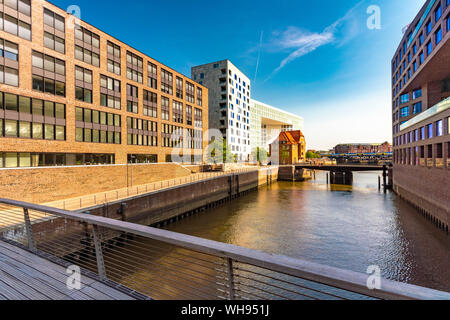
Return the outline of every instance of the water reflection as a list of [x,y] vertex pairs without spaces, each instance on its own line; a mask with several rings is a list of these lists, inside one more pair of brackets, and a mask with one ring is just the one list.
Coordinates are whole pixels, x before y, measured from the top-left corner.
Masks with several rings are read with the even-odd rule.
[[326,173],[316,172],[316,180],[303,183],[280,182],[215,209],[168,226],[170,230],[245,247],[289,256],[359,272],[366,272],[368,265],[379,265],[384,277],[446,291],[450,291],[450,245],[448,236],[430,224],[413,208],[391,193],[378,192],[378,173],[354,173],[353,186],[335,185],[326,185]]

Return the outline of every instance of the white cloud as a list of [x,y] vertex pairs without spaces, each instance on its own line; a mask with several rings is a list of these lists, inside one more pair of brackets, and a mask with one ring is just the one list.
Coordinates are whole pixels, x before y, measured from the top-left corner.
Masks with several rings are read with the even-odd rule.
[[292,26],[287,28],[287,30],[281,33],[274,33],[274,35],[281,35],[280,39],[275,39],[272,44],[272,47],[279,50],[296,49],[281,61],[279,66],[275,69],[267,80],[278,72],[291,62],[309,53],[314,51],[318,48],[336,41],[338,46],[342,45],[358,34],[358,32],[355,21],[354,12],[365,0],[362,0],[352,8],[342,17],[337,20],[332,24],[324,29],[322,33],[314,33],[302,30]]

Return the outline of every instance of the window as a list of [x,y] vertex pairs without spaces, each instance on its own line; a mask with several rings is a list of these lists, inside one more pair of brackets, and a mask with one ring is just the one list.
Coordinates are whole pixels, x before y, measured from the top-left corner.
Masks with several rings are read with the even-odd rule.
[[75,28],[75,57],[76,59],[92,65],[98,67],[100,66],[100,37],[96,34],[82,27],[77,25]]
[[[2,130],[0,130],[0,136],[33,139],[60,140],[65,140],[65,125],[58,125],[58,119],[66,119],[65,104],[56,103],[49,101],[44,101],[37,99],[5,93],[0,93],[0,109],[4,109],[11,111],[19,112],[22,114],[29,114],[35,116],[41,116],[41,122],[32,122],[34,117],[24,120],[23,119],[17,120],[18,117],[5,115],[4,124]],[[3,125],[3,118],[0,121]]]
[[6,40],[0,39],[0,57],[3,57],[10,60],[17,61],[18,61],[18,52],[19,54],[18,48],[18,44],[16,44],[12,42]]
[[[75,134],[77,142],[100,143],[107,144],[121,144],[121,135],[120,131],[121,123],[121,116],[116,114],[103,112],[84,108],[76,107],[75,111],[76,117],[76,127]],[[105,131],[101,129],[105,127]]]
[[193,117],[192,110],[192,106],[186,105],[186,121],[187,125],[192,125],[193,123]]
[[409,101],[409,94],[405,94],[400,97],[402,105],[404,103],[410,102]]
[[36,51],[33,51],[32,56],[32,64],[33,68],[32,85],[33,90],[55,95],[62,96],[66,96],[65,69],[65,63],[64,61]]
[[432,41],[428,42],[427,47],[427,55],[430,55],[432,51],[432,42],[430,42]]
[[127,119],[127,141],[128,145],[151,146],[158,146],[157,139],[157,122],[129,117]]
[[129,52],[127,52],[127,77],[128,79],[142,84],[143,82],[143,58],[139,57],[133,53]]
[[431,20],[427,23],[426,28],[426,33],[427,35],[431,33],[432,29],[432,24]]
[[158,94],[144,90],[143,105],[143,114],[150,117],[157,118],[158,117],[157,108],[157,95]]
[[440,4],[437,9],[435,11],[435,22],[438,22],[442,15],[442,8]]
[[401,109],[401,118],[408,117],[409,115],[409,107],[405,107]]
[[424,39],[424,35],[422,32],[419,38],[420,47],[422,44],[423,46]]
[[138,113],[138,88],[132,85],[128,84],[127,85],[127,111],[130,112],[134,113]]
[[92,103],[92,71],[78,66],[75,66],[75,91],[76,99],[83,102]]
[[436,136],[438,137],[443,136],[444,131],[443,126],[443,122],[444,121],[440,120],[436,122]]
[[150,88],[157,89],[157,66],[154,64],[149,62],[148,65],[148,85]]
[[[6,13],[0,12],[0,29],[11,34],[15,35],[27,40],[31,40],[31,4],[30,0],[10,0],[4,2],[5,6],[10,7],[8,11],[13,10],[17,12],[12,13],[14,17],[10,15]],[[19,17],[19,19],[15,18],[15,17]]]
[[428,135],[427,138],[429,139],[433,138],[433,124],[429,124],[428,126],[427,124],[427,131]]
[[417,114],[422,112],[422,102],[419,102],[413,105],[413,114]]
[[180,102],[173,100],[172,114],[173,118],[173,122],[182,123],[183,123],[183,104]]
[[440,26],[439,29],[436,31],[435,36],[435,41],[436,45],[440,43],[442,39],[442,30]]
[[186,100],[190,103],[195,103],[195,86],[192,84],[188,82],[186,82]]
[[18,87],[19,85],[18,55],[19,53],[17,44],[1,39],[0,40],[0,57],[6,58],[0,63],[0,83],[4,84]]
[[424,61],[424,54],[423,50],[420,54],[420,64],[422,65]]
[[446,22],[447,27],[447,31],[450,31],[450,16],[448,16],[447,19],[447,24]]
[[107,43],[107,54],[108,52],[107,66],[108,72],[114,73],[118,75],[121,75],[121,50],[119,46],[109,41]]
[[197,104],[198,106],[202,106],[202,100],[203,102],[202,93],[202,89],[198,87],[197,88]]
[[44,24],[52,28],[46,28],[46,31],[44,33],[44,46],[48,48],[59,52],[65,54],[65,39],[63,38],[65,35],[65,18],[45,8],[44,9]]
[[202,128],[203,126],[203,115],[202,110],[195,108],[194,114],[195,118],[195,127]]
[[120,110],[121,108],[121,82],[118,80],[102,75],[100,77],[100,105],[103,106]]
[[167,94],[173,95],[173,74],[163,69],[161,69],[161,91]]
[[413,93],[413,99],[416,99],[422,97],[422,89],[416,89],[418,90],[414,90]]
[[161,112],[162,112],[161,116],[162,120],[170,121],[169,120],[169,116],[170,112],[169,108],[169,99],[165,97],[161,97]]
[[176,97],[182,99],[183,99],[183,91],[184,93],[183,86],[183,79],[179,77],[176,77]]

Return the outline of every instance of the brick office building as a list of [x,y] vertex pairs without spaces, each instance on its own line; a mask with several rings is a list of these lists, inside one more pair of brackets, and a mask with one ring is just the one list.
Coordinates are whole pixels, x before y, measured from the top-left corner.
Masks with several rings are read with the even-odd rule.
[[450,131],[449,127],[450,103],[450,0],[428,0],[414,19],[407,29],[396,51],[391,63],[392,69],[393,122],[394,158],[394,190],[400,195],[424,211],[439,226],[448,230],[449,220],[450,196],[448,189],[450,182]]
[[334,154],[358,154],[381,153],[392,153],[392,147],[390,143],[384,142],[385,143],[371,144],[343,144],[337,145],[334,149]]
[[290,165],[295,164],[306,161],[306,142],[305,138],[303,134],[299,129],[294,131],[289,131],[281,132],[278,137],[271,142],[269,146],[270,158],[271,163],[275,165],[279,164],[282,165]]
[[0,167],[26,167],[63,165],[124,164],[128,162],[169,162],[174,148],[189,159],[200,162],[204,148],[203,133],[208,127],[208,92],[206,88],[85,22],[77,20],[63,10],[43,0],[10,0],[0,2]]

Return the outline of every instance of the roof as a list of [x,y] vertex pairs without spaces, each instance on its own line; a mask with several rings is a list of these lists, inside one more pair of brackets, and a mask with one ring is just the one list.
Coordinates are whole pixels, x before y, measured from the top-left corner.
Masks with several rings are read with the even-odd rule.
[[274,140],[271,144],[275,143],[277,141],[287,141],[287,144],[293,144],[291,145],[300,144],[302,138],[304,138],[304,136],[301,130],[296,130],[294,131],[289,131],[281,132],[278,137],[278,138]]

